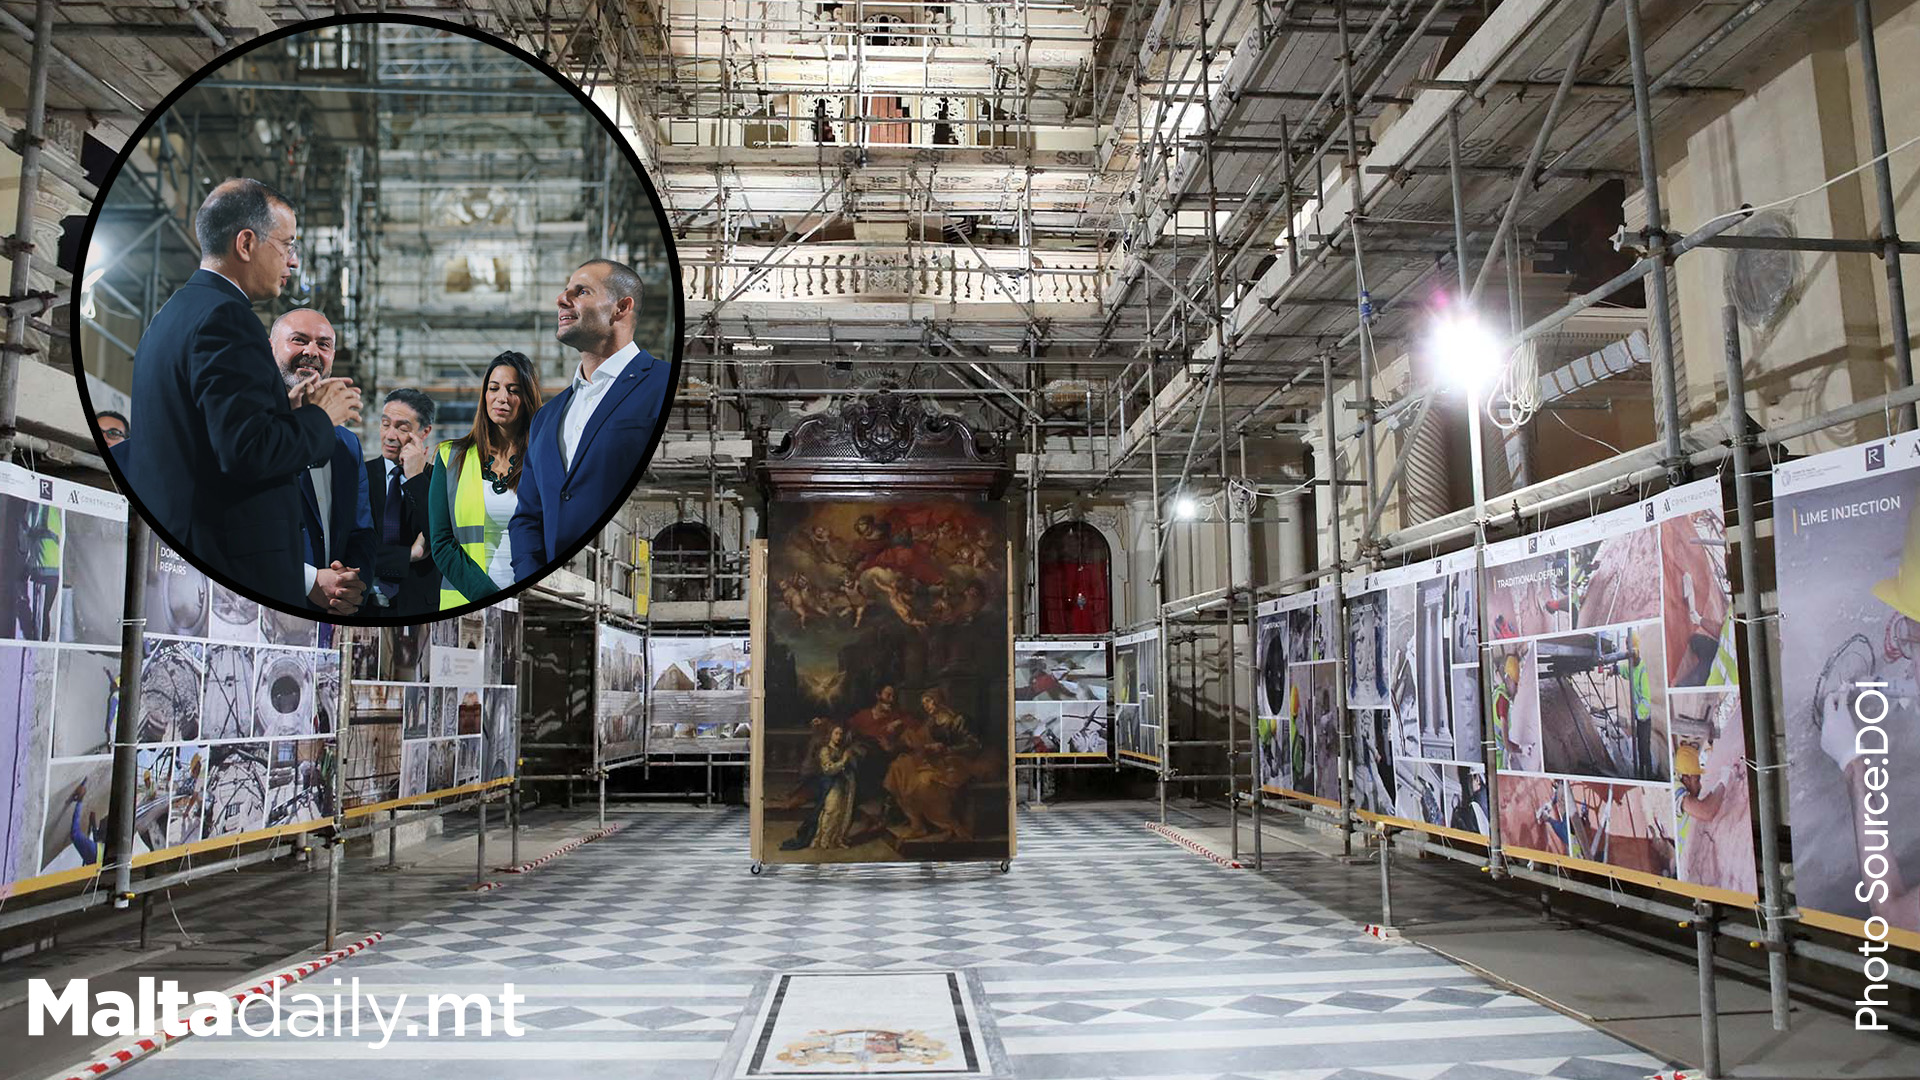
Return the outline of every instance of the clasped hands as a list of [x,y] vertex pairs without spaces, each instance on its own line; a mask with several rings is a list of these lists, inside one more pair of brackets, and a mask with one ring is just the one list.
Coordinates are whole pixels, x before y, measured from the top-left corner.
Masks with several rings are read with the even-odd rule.
[[288,391],[289,404],[296,410],[306,404],[316,405],[324,410],[334,426],[359,425],[361,418],[362,392],[346,377],[322,378],[316,374],[303,379]]
[[316,569],[314,588],[309,592],[309,601],[333,615],[351,615],[357,612],[365,593],[366,583],[360,578],[360,569],[347,567],[337,560],[328,567]]

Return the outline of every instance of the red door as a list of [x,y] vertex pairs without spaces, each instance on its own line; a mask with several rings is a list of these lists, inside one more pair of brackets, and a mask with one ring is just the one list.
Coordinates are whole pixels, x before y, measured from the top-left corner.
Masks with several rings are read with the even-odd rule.
[[1050,529],[1041,537],[1039,578],[1041,611],[1040,632],[1044,635],[1075,635],[1104,633],[1112,629],[1109,547],[1097,529],[1083,522],[1065,522]]

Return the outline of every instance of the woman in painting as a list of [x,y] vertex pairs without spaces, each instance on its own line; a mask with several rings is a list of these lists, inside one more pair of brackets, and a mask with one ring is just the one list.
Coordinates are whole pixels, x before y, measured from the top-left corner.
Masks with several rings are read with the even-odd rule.
[[856,756],[845,727],[836,726],[831,731],[826,742],[816,754],[815,763],[819,771],[821,795],[818,822],[810,847],[814,849],[839,849],[847,847],[849,830],[855,802],[854,775]]
[[897,729],[896,740],[903,748],[890,767],[885,786],[909,821],[902,840],[925,839],[935,840],[970,839],[972,834],[955,805],[961,789],[976,771],[981,744],[964,717],[947,704],[945,691],[935,687],[924,692],[920,699],[924,719],[916,724],[903,724]]

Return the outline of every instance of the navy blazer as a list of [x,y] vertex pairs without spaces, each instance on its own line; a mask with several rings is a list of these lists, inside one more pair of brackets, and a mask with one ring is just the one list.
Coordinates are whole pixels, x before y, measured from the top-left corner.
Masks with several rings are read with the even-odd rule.
[[321,551],[322,541],[330,535],[321,528],[312,472],[306,472],[299,485],[303,500],[302,520],[307,564],[323,568],[338,560],[345,566],[360,570],[362,580],[371,584],[375,575],[375,550],[377,535],[374,530],[368,491],[368,481],[358,437],[345,427],[335,427],[336,443],[331,458],[331,543],[327,551]]
[[210,570],[297,611],[304,608],[301,474],[308,465],[326,457],[336,445],[330,418],[318,405],[289,406],[286,386],[272,356],[267,332],[242,291],[213,271],[199,269],[168,299],[142,334],[133,362],[132,398],[144,452],[111,455],[130,492],[147,513],[163,541]]
[[617,381],[607,389],[584,430],[570,468],[564,466],[560,445],[562,421],[573,396],[572,385],[543,405],[533,418],[522,476],[517,488],[518,506],[509,524],[515,580],[526,580],[585,537],[613,507],[625,499],[643,454],[648,450],[663,419],[672,367],[641,350],[628,361]]

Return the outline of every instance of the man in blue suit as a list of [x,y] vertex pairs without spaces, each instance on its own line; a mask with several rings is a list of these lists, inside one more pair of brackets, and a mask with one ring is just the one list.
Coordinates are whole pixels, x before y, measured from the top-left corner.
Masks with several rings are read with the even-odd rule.
[[533,417],[516,510],[509,524],[515,579],[526,580],[578,544],[627,493],[662,421],[672,368],[634,344],[634,323],[642,293],[642,281],[632,269],[613,260],[586,261],[571,276],[557,300],[557,340],[581,353],[580,363],[567,388],[548,400]]
[[165,542],[222,578],[243,585],[292,611],[334,599],[311,582],[303,582],[302,499],[297,482],[307,466],[330,455],[336,424],[358,423],[359,393],[344,380],[315,380],[290,393],[278,376],[267,333],[251,304],[277,297],[299,263],[294,211],[284,197],[254,180],[233,178],[216,186],[196,213],[194,227],[203,254],[199,270],[161,308],[143,334],[133,362],[132,400],[142,420],[140,451],[111,454],[125,484]]
[[[336,598],[324,606],[310,601],[310,606],[336,614],[353,614],[363,600],[366,583],[374,576],[375,544],[367,481],[358,436],[345,426],[334,427],[335,443],[328,457],[308,467],[299,484],[303,500],[304,577],[310,591],[317,587]],[[336,341],[334,329],[327,317],[312,308],[296,308],[282,315],[272,326],[269,336],[275,360],[290,393],[309,381],[330,379]]]

